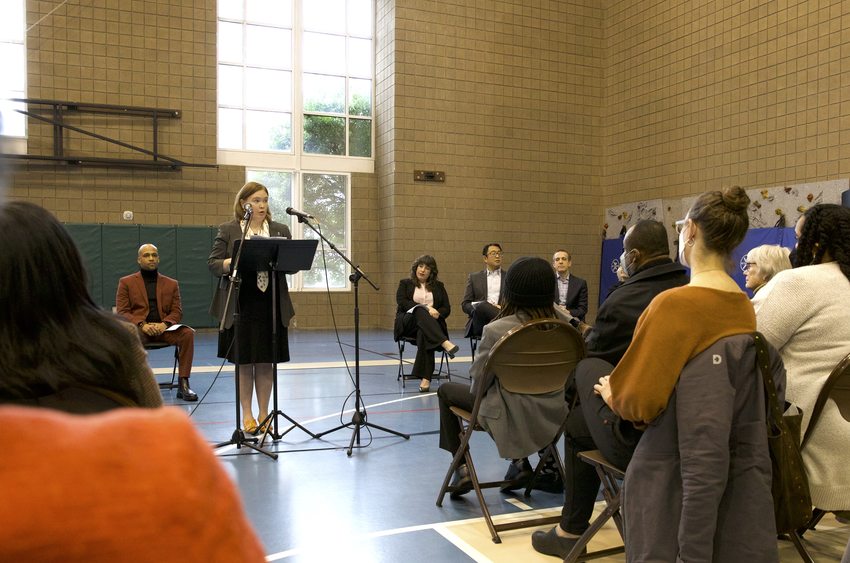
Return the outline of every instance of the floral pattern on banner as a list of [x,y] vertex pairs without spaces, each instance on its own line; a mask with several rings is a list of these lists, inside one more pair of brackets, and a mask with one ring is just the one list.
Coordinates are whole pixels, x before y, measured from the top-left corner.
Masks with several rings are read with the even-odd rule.
[[751,228],[784,227],[794,227],[797,220],[807,209],[820,203],[840,203],[841,193],[850,187],[850,180],[846,179],[836,180],[784,186],[762,189],[753,189],[747,190],[751,203],[748,210]]
[[618,238],[624,236],[629,227],[633,225],[638,221],[646,219],[650,219],[659,221],[663,220],[663,213],[662,200],[655,199],[624,204],[616,207],[607,208],[602,230],[602,239],[609,239]]
[[[761,228],[779,226],[793,227],[800,215],[817,203],[830,203],[841,204],[841,192],[850,189],[850,179],[835,180],[766,188],[748,189],[747,193],[751,200],[748,212],[750,219],[750,228]],[[650,200],[628,203],[606,209],[602,229],[602,238],[611,239],[623,236],[628,228],[641,219],[652,219],[662,221],[669,231],[675,234],[675,222],[681,219],[697,199],[698,194],[677,199]]]

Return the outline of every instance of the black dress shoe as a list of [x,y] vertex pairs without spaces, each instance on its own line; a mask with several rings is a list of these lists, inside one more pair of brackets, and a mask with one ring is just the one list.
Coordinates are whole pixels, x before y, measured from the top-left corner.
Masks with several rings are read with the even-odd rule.
[[524,458],[520,460],[513,460],[510,465],[503,479],[505,481],[511,481],[511,483],[505,485],[500,488],[500,492],[507,492],[512,491],[526,487],[529,481],[533,475],[533,471],[528,460]]
[[463,464],[458,467],[455,472],[449,487],[457,487],[458,489],[451,492],[449,497],[452,499],[456,499],[468,493],[473,488],[467,465]]
[[196,393],[189,388],[188,378],[179,378],[178,389],[177,394],[177,398],[187,401],[197,401],[198,397]]
[[550,469],[545,466],[533,483],[533,489],[555,494],[563,493],[564,487],[560,472],[554,467]]
[[[562,560],[567,556],[578,541],[578,538],[563,538],[557,535],[554,527],[547,532],[541,531],[535,531],[532,535],[532,546],[538,552],[543,554],[558,557]],[[581,552],[586,554],[586,548]]]

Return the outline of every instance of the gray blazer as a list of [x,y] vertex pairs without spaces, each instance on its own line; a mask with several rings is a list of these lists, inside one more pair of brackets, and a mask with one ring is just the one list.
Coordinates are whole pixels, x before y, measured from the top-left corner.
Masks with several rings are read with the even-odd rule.
[[[765,395],[762,377],[756,365],[756,354],[751,334],[741,334],[721,339],[691,360],[684,368],[666,409],[646,429],[627,468],[623,490],[623,511],[628,561],[658,561],[775,563],[778,558],[771,489],[772,475],[767,440]],[[771,368],[780,403],[784,400],[785,370],[776,351],[770,348]]]
[[[462,310],[470,317],[474,310],[472,304],[474,302],[487,300],[487,269],[469,274],[467,283],[461,305]],[[501,274],[500,295],[503,295],[506,271],[502,270]]]
[[[239,221],[234,220],[221,224],[208,260],[208,266],[212,274],[220,278],[217,289],[209,310],[210,314],[220,320],[225,313],[225,306],[228,289],[230,284],[229,273],[224,271],[223,263],[225,259],[232,257],[234,242],[241,239],[242,232]],[[280,318],[283,326],[287,327],[295,313],[289,294],[285,274],[279,273],[277,283]],[[277,237],[291,238],[291,233],[288,226],[272,221],[269,225],[270,236]],[[233,323],[233,315],[235,308],[235,303],[231,302],[227,312],[225,328],[230,328]]]
[[[496,380],[482,400],[478,415],[478,422],[494,437],[500,457],[515,459],[526,457],[550,444],[567,416],[568,408],[563,389],[544,395],[518,395],[502,390]],[[484,374],[483,370],[492,348],[499,339],[511,329],[529,320],[526,314],[521,311],[517,314],[497,319],[485,325],[475,358],[469,372],[472,381],[471,392],[475,395],[478,383]],[[556,309],[556,317],[569,323],[570,317]]]

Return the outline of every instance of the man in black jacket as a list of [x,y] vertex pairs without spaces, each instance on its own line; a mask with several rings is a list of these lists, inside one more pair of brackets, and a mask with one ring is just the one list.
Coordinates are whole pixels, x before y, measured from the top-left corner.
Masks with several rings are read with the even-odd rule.
[[[630,277],[613,291],[599,309],[595,325],[586,335],[588,358],[600,358],[614,366],[618,363],[631,343],[637,320],[655,296],[668,289],[686,285],[689,281],[684,267],[669,258],[669,244],[666,230],[662,223],[644,219],[631,227],[624,238],[624,268]],[[600,483],[594,468],[578,459],[577,452],[599,448],[589,427],[593,427],[593,434],[608,443],[605,449],[619,451],[621,464],[625,464],[631,457],[640,434],[629,425],[628,432],[622,432],[611,410],[596,404],[583,408],[576,403],[570,412],[566,426],[564,463],[567,479],[561,523],[547,532],[539,531],[532,534],[532,545],[538,552],[564,558],[589,524]],[[583,375],[577,392],[575,380],[568,391],[569,400],[578,392],[584,401],[594,402],[592,387],[585,389],[585,380],[594,383],[599,376],[587,377]],[[582,372],[591,362],[583,359],[576,368],[576,373]]]
[[655,296],[666,290],[688,284],[688,279],[685,268],[669,258],[669,246],[666,229],[659,221],[643,220],[630,228],[624,239],[624,268],[630,276],[611,293],[599,308],[594,326],[586,336],[588,356],[601,358],[613,365],[618,363],[631,342],[637,320]]

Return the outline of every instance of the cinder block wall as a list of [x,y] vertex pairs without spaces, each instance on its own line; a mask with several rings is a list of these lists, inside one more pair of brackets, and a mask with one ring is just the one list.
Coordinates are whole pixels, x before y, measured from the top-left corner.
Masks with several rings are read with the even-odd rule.
[[608,2],[604,17],[606,42],[606,109],[604,118],[605,176],[605,206],[651,198],[675,198],[735,184],[750,188],[797,184],[850,176],[850,31],[847,24],[850,13],[848,2],[792,0],[776,1],[746,0],[620,0]]
[[[555,249],[566,246],[574,255],[574,273],[589,280],[594,301],[597,284],[600,241],[597,227],[601,213],[601,152],[599,131],[603,110],[602,10],[595,1],[556,1],[443,2],[424,0],[378,0],[379,60],[378,103],[382,111],[379,121],[379,181],[382,236],[379,245],[384,263],[382,307],[392,311],[398,279],[408,275],[412,260],[420,254],[434,254],[454,308],[449,325],[460,328],[466,320],[459,306],[468,273],[482,268],[481,246],[495,240],[503,245],[506,265],[524,254],[550,259]],[[414,182],[414,170],[445,171],[445,183]]]

